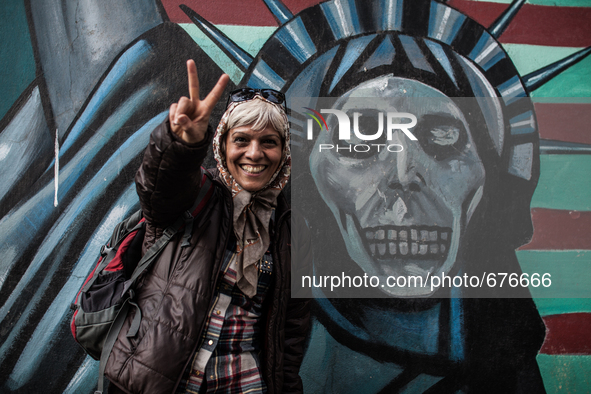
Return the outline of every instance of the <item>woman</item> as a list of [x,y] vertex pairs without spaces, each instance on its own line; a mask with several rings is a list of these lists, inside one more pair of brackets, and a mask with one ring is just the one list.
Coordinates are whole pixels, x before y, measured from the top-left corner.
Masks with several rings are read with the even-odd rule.
[[[190,96],[171,106],[168,120],[154,130],[136,179],[137,188],[147,227],[142,250],[146,251],[170,224],[187,210],[198,212],[193,222],[191,239],[186,243],[179,234],[169,243],[151,270],[138,284],[136,300],[142,312],[140,328],[136,337],[127,338],[123,327],[107,364],[106,374],[115,390],[133,393],[279,393],[302,392],[302,385],[298,374],[309,320],[309,304],[307,300],[290,298],[290,221],[290,209],[280,192],[289,179],[291,162],[287,119],[283,94],[273,91],[239,90],[229,97],[227,109],[216,131],[213,144],[217,168],[208,172],[200,169],[213,135],[208,127],[209,116],[227,84],[228,76],[224,74],[204,101],[199,99],[199,85],[195,63],[191,60],[187,62]],[[204,207],[192,207],[206,178],[214,184]],[[129,316],[126,325],[131,324],[133,316]]]

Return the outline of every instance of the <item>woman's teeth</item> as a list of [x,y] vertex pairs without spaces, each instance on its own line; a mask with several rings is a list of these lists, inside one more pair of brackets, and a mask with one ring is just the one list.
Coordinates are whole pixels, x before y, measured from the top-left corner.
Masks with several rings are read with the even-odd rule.
[[266,167],[267,166],[261,165],[257,166],[247,165],[240,165],[241,168],[245,171],[252,174],[256,174],[262,172]]

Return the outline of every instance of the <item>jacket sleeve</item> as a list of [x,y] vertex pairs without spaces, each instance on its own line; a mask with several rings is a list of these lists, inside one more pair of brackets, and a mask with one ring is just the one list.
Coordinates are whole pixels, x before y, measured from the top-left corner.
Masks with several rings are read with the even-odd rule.
[[142,163],[135,177],[136,187],[143,213],[148,225],[144,248],[158,237],[166,227],[173,223],[183,212],[190,208],[197,197],[202,176],[201,166],[211,145],[212,133],[210,126],[203,141],[195,144],[188,144],[172,133],[168,119],[155,128],[151,134],[149,143],[144,155]]
[[[282,393],[287,394],[303,392],[302,382],[299,373],[300,367],[303,360],[311,324],[310,312],[311,304],[311,295],[308,291],[297,292],[297,297],[305,296],[307,298],[293,298],[291,288],[287,308],[285,326],[284,359],[284,377]],[[309,275],[312,265],[312,252],[310,235],[304,220],[300,215],[292,215],[292,240],[294,244],[292,250],[292,267],[291,276],[295,278],[297,283],[301,275]]]

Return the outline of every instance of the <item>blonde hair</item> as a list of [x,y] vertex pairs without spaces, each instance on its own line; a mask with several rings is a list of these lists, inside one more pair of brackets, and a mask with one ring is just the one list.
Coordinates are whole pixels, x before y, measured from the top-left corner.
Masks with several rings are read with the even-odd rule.
[[286,115],[282,108],[257,97],[253,99],[236,106],[229,115],[226,127],[226,132],[234,128],[249,125],[255,131],[259,131],[264,129],[270,125],[279,133],[283,141],[285,139],[285,134],[288,128]]

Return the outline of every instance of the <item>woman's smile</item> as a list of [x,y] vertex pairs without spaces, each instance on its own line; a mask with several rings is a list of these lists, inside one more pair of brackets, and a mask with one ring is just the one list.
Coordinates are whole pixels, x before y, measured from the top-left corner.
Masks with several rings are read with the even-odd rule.
[[267,168],[267,166],[261,165],[240,164],[239,166],[245,171],[253,175],[257,175],[259,174]]
[[229,131],[226,138],[225,150],[226,152],[226,162],[229,172],[242,188],[250,192],[254,192],[259,190],[266,186],[277,170],[281,162],[283,150],[282,139],[279,133],[273,127],[269,125],[265,129],[256,131],[249,125],[234,128]]

